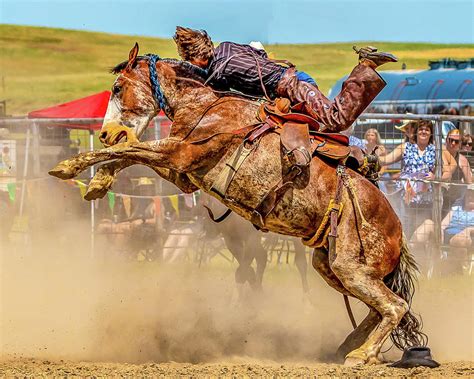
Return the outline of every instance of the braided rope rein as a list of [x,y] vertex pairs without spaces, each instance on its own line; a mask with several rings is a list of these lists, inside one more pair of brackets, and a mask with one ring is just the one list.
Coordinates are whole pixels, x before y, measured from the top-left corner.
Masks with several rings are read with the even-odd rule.
[[149,73],[153,96],[162,111],[163,110],[166,114],[167,104],[164,95],[161,90],[159,80],[157,75],[156,66],[156,62],[162,59],[158,55],[152,54],[146,54],[149,60]]

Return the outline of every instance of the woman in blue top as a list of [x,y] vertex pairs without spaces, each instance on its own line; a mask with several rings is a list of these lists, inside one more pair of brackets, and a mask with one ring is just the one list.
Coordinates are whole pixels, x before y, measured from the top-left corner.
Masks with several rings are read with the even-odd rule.
[[451,210],[442,222],[442,229],[444,229],[444,242],[452,246],[469,248],[473,246],[472,239],[474,232],[474,190],[472,189],[466,191],[462,202],[453,206]]
[[[464,197],[452,207],[450,211],[442,221],[441,225],[441,229],[443,232],[443,243],[454,247],[467,248],[473,247],[474,225],[474,188],[466,190]],[[413,235],[411,242],[418,243],[424,243],[431,239],[434,228],[434,222],[431,220],[427,220],[421,225],[420,225]]]
[[379,157],[381,164],[387,166],[403,160],[403,165],[400,176],[401,181],[397,185],[401,192],[402,204],[402,220],[407,237],[410,237],[414,230],[426,219],[431,218],[432,208],[432,186],[425,181],[434,179],[435,157],[435,147],[433,143],[433,125],[431,121],[425,121],[423,120],[416,123],[415,128],[415,143],[406,142],[398,146],[390,153],[385,156]]
[[[468,253],[463,256],[470,260],[474,245],[473,243],[474,233],[474,187],[465,192],[464,198],[454,205],[441,223],[441,230],[443,234],[443,244],[456,248],[448,252],[448,260],[443,263],[443,267],[440,267],[443,273],[462,273],[462,262],[466,260],[462,255]],[[432,219],[427,219],[415,231],[411,239],[411,243],[415,244],[418,257],[417,260],[422,269],[432,267],[434,262],[436,262],[436,257],[432,256],[433,246],[429,244],[433,239],[435,231],[435,224]]]

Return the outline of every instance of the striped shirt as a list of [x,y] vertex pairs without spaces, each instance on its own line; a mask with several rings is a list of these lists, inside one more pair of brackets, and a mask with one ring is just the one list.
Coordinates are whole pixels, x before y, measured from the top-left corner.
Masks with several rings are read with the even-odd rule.
[[265,51],[256,49],[248,45],[244,45],[230,42],[222,42],[215,50],[214,56],[210,62],[208,67],[209,83],[215,89],[224,91],[232,89],[247,94],[254,96],[264,96],[264,94],[260,80],[258,71],[258,67],[260,67],[262,79],[267,93],[271,98],[275,97],[276,88],[279,81],[286,70],[286,68],[275,63],[269,60]]

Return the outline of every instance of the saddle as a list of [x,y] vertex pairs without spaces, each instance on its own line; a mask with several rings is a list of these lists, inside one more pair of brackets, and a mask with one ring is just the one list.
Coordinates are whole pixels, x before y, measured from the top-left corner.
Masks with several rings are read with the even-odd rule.
[[290,101],[285,98],[277,98],[274,103],[264,103],[260,106],[257,116],[262,125],[251,134],[248,139],[251,142],[268,130],[271,129],[280,134],[281,143],[285,148],[290,159],[295,166],[303,167],[309,165],[313,154],[321,155],[337,161],[344,160],[350,155],[351,149],[348,145],[349,140],[348,137],[338,133],[324,133],[320,132],[320,123],[307,114],[302,113],[304,103],[300,103],[292,107]]

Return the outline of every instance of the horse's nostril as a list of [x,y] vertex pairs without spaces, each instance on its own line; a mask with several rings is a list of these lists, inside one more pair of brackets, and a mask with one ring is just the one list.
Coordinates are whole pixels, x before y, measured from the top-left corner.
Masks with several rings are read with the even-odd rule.
[[101,133],[99,137],[99,138],[101,141],[105,140],[107,136],[107,132],[105,131]]

